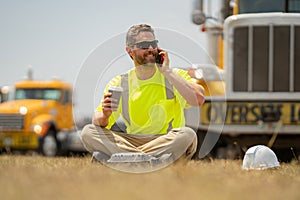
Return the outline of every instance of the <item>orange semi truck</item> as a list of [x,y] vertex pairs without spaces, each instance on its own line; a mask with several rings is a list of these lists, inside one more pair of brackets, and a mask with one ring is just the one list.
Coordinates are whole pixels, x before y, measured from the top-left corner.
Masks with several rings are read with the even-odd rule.
[[83,150],[79,136],[74,127],[72,104],[72,88],[70,84],[57,80],[46,81],[30,80],[31,79],[22,81],[16,83],[14,87],[14,96],[13,100],[7,100],[0,104],[0,149],[9,151],[14,150],[35,150],[46,156],[54,156],[63,154],[70,150]]

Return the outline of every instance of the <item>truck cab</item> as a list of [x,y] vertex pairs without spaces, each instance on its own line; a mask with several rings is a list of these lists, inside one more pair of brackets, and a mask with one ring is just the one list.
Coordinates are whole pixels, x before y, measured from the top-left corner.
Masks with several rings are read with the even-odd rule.
[[74,130],[73,114],[72,107],[72,89],[71,85],[59,80],[42,81],[34,80],[26,80],[15,83],[14,87],[15,89],[13,100],[7,101],[0,104],[0,149],[13,150],[27,150],[29,149],[36,150],[47,156],[54,156],[60,154],[63,148],[61,141],[59,139],[58,133],[61,131],[69,131]]

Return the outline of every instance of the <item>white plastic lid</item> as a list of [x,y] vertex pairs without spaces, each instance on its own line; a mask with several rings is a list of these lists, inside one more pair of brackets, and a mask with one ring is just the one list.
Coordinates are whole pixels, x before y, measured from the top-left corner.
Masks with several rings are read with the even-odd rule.
[[111,91],[123,92],[123,88],[122,87],[114,86],[109,86],[108,90]]

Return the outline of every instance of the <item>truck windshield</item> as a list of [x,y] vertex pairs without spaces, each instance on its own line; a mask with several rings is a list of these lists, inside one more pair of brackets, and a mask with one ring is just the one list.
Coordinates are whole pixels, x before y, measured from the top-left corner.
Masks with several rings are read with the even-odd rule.
[[41,88],[22,88],[20,89],[16,89],[15,95],[15,99],[17,100],[24,99],[37,99],[50,100],[54,100],[58,101],[59,100],[61,95],[61,91],[59,89]]
[[284,12],[299,13],[300,11],[300,0],[239,0],[238,5],[240,14],[245,13],[255,13],[274,12]]

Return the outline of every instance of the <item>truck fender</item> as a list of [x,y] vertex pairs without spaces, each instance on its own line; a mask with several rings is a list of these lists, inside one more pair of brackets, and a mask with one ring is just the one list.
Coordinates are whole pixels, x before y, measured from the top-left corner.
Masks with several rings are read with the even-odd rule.
[[53,121],[53,116],[48,114],[43,114],[38,116],[33,119],[31,124],[31,128],[34,132],[42,137],[43,136],[47,134],[48,130],[52,129],[56,130],[56,126],[54,120]]

